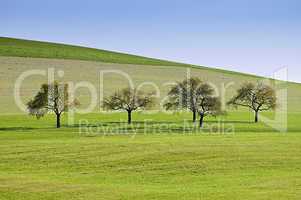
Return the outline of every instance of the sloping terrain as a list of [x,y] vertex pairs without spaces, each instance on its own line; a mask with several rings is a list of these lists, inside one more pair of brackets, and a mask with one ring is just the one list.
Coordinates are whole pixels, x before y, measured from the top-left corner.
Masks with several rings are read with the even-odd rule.
[[[107,95],[129,84],[124,75],[128,75],[135,85],[149,82],[143,86],[146,89],[156,90],[161,99],[164,99],[169,88],[172,83],[184,79],[188,74],[202,78],[205,81],[211,82],[223,97],[223,87],[226,86],[224,102],[230,97],[240,84],[246,81],[255,81],[262,80],[262,78],[250,75],[227,71],[170,62],[125,54],[74,46],[14,39],[6,38],[0,38],[0,89],[1,97],[0,101],[1,105],[0,112],[5,114],[20,113],[20,109],[16,105],[13,94],[14,89],[17,78],[24,72],[31,70],[46,70],[50,68],[54,68],[56,74],[55,78],[59,80],[78,82],[85,81],[92,85],[98,92]],[[290,112],[297,112],[301,111],[299,104],[301,100],[301,84],[267,80],[270,83],[274,85],[277,90],[287,90],[288,94],[288,108]],[[35,93],[39,88],[40,84],[47,81],[47,77],[35,75],[28,78],[23,81],[21,89],[21,94],[24,102],[28,101]],[[78,95],[83,107],[89,103],[90,97],[88,90],[82,88],[78,90]],[[115,73],[106,74],[104,77],[104,86],[103,91],[100,91],[100,72],[106,70],[115,70]],[[57,71],[63,71],[64,75],[59,78]],[[101,98],[98,97],[98,106],[95,110],[96,112],[99,108]]]
[[54,43],[26,40],[10,38],[0,37],[0,55],[3,56],[29,57],[40,58],[49,58],[82,60],[97,61],[109,63],[131,64],[152,65],[182,66],[187,64],[182,64],[174,62],[166,61],[138,56],[97,49],[77,46],[67,45]]

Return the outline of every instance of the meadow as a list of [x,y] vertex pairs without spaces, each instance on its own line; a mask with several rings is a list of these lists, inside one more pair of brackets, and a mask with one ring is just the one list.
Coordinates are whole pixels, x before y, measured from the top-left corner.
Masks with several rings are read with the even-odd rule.
[[[223,94],[226,101],[243,82],[256,82],[263,78],[251,75],[184,64],[107,51],[69,45],[30,41],[0,37],[0,200],[37,200],[70,199],[74,200],[115,199],[221,199],[270,199],[297,200],[301,198],[301,120],[301,84],[264,79],[278,91],[284,91],[288,98],[280,99],[287,104],[287,110],[283,107],[283,116],[287,116],[287,129],[281,132],[275,129],[276,125],[286,125],[286,121],[281,119],[273,123],[254,123],[254,114],[245,109],[232,110],[227,108],[227,115],[205,118],[205,126],[201,129],[191,122],[191,113],[179,112],[134,112],[132,125],[126,124],[126,112],[100,112],[100,97],[94,110],[88,114],[76,114],[73,123],[69,124],[67,113],[62,117],[62,129],[55,128],[55,115],[49,114],[38,120],[22,111],[15,103],[14,89],[16,81],[21,74],[29,70],[42,70],[46,72],[49,68],[53,68],[59,81],[74,82],[87,81],[106,96],[128,84],[125,79],[117,74],[112,74],[105,77],[104,86],[101,91],[99,73],[103,70],[115,70],[129,75],[134,84],[153,83],[158,87],[161,99],[165,97],[169,89],[168,84],[183,80],[189,73],[215,85],[220,93],[225,85],[232,84]],[[24,104],[39,90],[41,84],[47,82],[47,76],[33,76],[21,82],[20,96]],[[92,98],[87,90],[79,89],[76,94],[84,109]],[[266,112],[260,118],[274,119],[276,113]],[[62,77],[57,76],[58,71],[64,72]],[[155,89],[146,86],[144,90]]]

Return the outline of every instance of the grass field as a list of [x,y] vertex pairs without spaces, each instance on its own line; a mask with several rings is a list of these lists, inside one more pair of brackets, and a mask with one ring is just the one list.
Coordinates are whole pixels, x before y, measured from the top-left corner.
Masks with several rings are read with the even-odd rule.
[[[55,129],[53,115],[40,120],[22,115],[1,117],[0,122],[0,185],[0,199],[23,199],[27,200],[42,199],[297,199],[301,198],[301,148],[300,125],[298,121],[299,115],[290,115],[289,120],[290,127],[288,133],[280,133],[263,124],[256,125],[250,121],[252,117],[246,113],[238,113],[227,116],[226,124],[234,124],[235,132],[228,133],[190,132],[182,132],[182,120],[191,118],[190,114],[151,114],[135,113],[134,118],[135,122],[132,128],[140,127],[139,123],[145,119],[154,120],[148,124],[156,127],[171,121],[176,124],[170,133],[162,126],[160,132],[142,131],[134,134],[130,131],[117,135],[108,134],[104,135],[101,131],[90,134],[79,133],[79,128],[75,126],[68,127],[63,119],[65,126],[59,130]],[[97,114],[81,115],[76,117],[76,125],[80,119],[87,119],[91,125],[100,124],[114,128],[117,122],[128,128],[130,127],[119,119],[125,119],[125,113]],[[213,124],[217,119],[209,118],[206,123]]]
[[[55,129],[55,117],[50,114],[39,120],[20,111],[15,102],[13,94],[16,80],[24,72],[31,70],[42,70],[46,71],[50,68],[64,72],[64,76],[55,78],[67,82],[87,81],[95,87],[97,91],[107,95],[129,84],[124,78],[114,73],[105,77],[103,91],[100,91],[100,83],[99,72],[103,70],[115,70],[128,74],[136,86],[148,81],[158,86],[160,100],[165,97],[171,83],[183,80],[189,73],[215,85],[222,96],[222,86],[232,83],[224,95],[224,103],[244,81],[255,82],[263,78],[239,73],[188,65],[94,49],[66,45],[14,39],[0,38],[0,200],[13,200],[17,199],[34,200],[72,199],[76,200],[103,199],[153,199],[239,199],[284,199],[300,200],[301,196],[301,106],[301,84],[278,81],[265,80],[279,91],[287,91],[287,131],[281,133],[275,129],[274,124],[261,122],[257,124],[253,123],[254,114],[243,109],[233,110],[227,108],[228,114],[216,118],[210,117],[205,119],[205,127],[201,129],[191,123],[191,113],[134,112],[132,125],[126,124],[126,113],[100,113],[100,100],[92,113],[83,115],[76,114],[74,124],[68,124],[67,114],[62,117],[62,128]],[[47,82],[47,76],[33,76],[23,81],[21,89],[21,97],[25,104],[37,91],[42,83]],[[76,95],[84,108],[89,104],[90,94],[81,88]],[[274,118],[275,112],[263,113],[261,117]],[[146,86],[144,90],[155,89]]]

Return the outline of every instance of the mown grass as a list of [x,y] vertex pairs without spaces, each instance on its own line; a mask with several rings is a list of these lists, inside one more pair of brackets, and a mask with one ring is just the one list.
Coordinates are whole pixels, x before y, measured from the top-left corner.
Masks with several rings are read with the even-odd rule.
[[[247,113],[229,114],[223,123],[235,125],[235,132],[228,133],[204,131],[183,133],[175,131],[167,132],[167,128],[156,129],[156,133],[148,131],[135,134],[104,134],[100,129],[92,135],[79,132],[79,120],[88,120],[90,125],[104,125],[114,127],[121,124],[127,127],[124,113],[100,114],[76,115],[75,126],[67,126],[66,115],[63,119],[64,127],[58,130],[54,126],[54,116],[50,115],[40,120],[24,115],[0,116],[0,199],[23,199],[27,200],[44,199],[301,199],[301,165],[300,126],[297,122],[300,115],[289,115],[289,131],[285,133],[277,132],[263,123],[257,124],[251,123],[252,117]],[[155,114],[135,113],[133,127],[137,127],[144,119],[148,119],[148,124],[159,126],[164,123],[175,123],[181,128],[184,120],[190,120],[190,113],[174,114]],[[206,124],[216,123],[216,118],[207,118]]]

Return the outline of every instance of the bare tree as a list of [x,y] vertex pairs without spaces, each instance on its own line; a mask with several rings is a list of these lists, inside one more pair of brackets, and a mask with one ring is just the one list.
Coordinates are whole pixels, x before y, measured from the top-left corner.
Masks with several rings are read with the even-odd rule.
[[177,84],[177,86],[173,87],[168,94],[169,96],[169,101],[165,104],[165,108],[169,110],[172,109],[190,109],[193,113],[193,121],[196,122],[196,113],[198,113],[200,118],[199,125],[200,127],[204,127],[203,126],[204,117],[211,115],[215,116],[222,113],[221,108],[221,103],[219,98],[214,96],[214,89],[210,85],[206,83],[202,83],[202,81],[198,78],[190,78],[192,79],[185,80]]
[[115,92],[114,94],[104,99],[103,105],[104,109],[111,110],[122,110],[127,111],[128,115],[128,124],[131,124],[132,120],[132,112],[139,109],[145,109],[149,108],[153,105],[154,101],[153,94],[151,93],[148,94],[143,92],[136,89],[125,88],[120,91]]
[[256,84],[256,85],[252,83],[244,83],[241,88],[237,90],[237,94],[228,102],[228,105],[232,105],[237,108],[237,106],[240,106],[247,107],[253,110],[255,114],[255,123],[257,123],[259,119],[259,115],[258,117],[259,112],[264,111],[272,110],[276,108],[276,103],[277,99],[273,88],[267,85],[265,85],[261,83]]
[[72,107],[79,105],[79,102],[76,100],[72,102],[69,101],[68,89],[68,85],[66,84],[61,84],[57,82],[52,83],[54,84],[42,84],[40,90],[33,99],[28,102],[27,105],[30,115],[35,115],[38,119],[42,117],[49,112],[51,112],[55,113],[56,117],[56,127],[59,128],[61,127],[60,119],[63,112],[66,112]]

